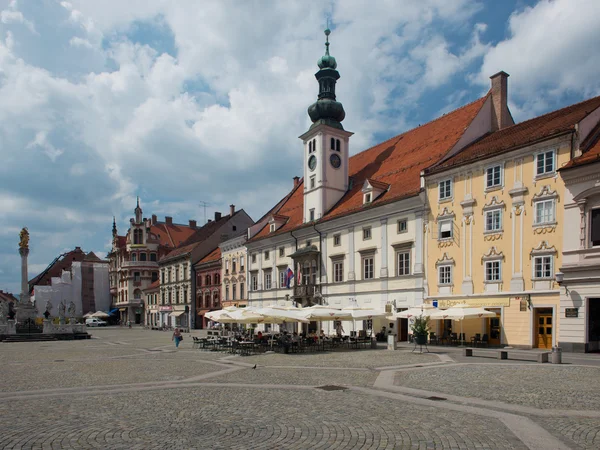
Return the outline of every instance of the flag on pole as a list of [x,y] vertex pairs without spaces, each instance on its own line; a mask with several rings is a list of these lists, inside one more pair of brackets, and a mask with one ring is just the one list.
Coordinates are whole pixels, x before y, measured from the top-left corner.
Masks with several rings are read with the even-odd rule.
[[294,275],[293,271],[288,266],[286,273],[286,288],[290,288],[290,284],[292,279],[293,279]]
[[302,284],[302,275],[300,263],[298,263],[297,266],[297,283],[296,283],[298,286]]

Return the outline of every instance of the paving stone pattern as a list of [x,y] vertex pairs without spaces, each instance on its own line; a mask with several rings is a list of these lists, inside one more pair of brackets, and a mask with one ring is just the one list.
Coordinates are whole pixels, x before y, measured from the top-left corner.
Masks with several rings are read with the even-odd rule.
[[[193,349],[190,337],[176,350],[168,333],[140,329],[112,328],[92,331],[94,338],[88,341],[8,344],[0,343],[0,449],[357,449],[525,449],[528,441],[532,448],[600,448],[600,398],[595,384],[600,368],[572,366],[452,363],[452,355],[414,354],[406,351],[366,350],[285,355],[273,354],[245,357]],[[395,385],[427,390],[439,397],[449,394],[466,398],[432,401],[417,395],[400,395]],[[540,408],[546,411],[570,408],[577,417],[559,413],[547,416],[519,412],[517,406],[502,406],[498,401]],[[314,388],[327,385],[347,388],[328,391]],[[505,409],[513,419],[489,413]],[[469,407],[471,397],[485,401]]]
[[491,365],[468,364],[460,366],[439,368],[433,367],[427,369],[426,376],[420,371],[397,372],[395,379],[395,385],[450,394],[458,396],[478,398],[546,409],[571,409],[600,411],[600,393],[597,382],[600,372],[600,368],[562,365],[554,366],[549,364],[523,365],[509,365],[505,364]]
[[44,400],[27,400],[11,406],[1,405],[0,412],[5,419],[0,424],[0,446],[27,448],[41,447],[62,448],[167,449],[171,448],[258,449],[335,449],[358,448],[366,449],[423,448],[473,448],[526,449],[500,421],[460,413],[439,411],[433,408],[420,408],[409,412],[400,404],[383,405],[372,397],[347,391],[326,392],[319,390],[292,391],[257,389],[203,387],[197,388],[155,391],[150,395],[139,392],[114,395],[104,395]]

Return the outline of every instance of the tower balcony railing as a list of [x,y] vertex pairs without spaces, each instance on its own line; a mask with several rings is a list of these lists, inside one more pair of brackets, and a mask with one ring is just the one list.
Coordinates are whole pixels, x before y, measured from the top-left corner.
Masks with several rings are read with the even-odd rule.
[[309,284],[307,285],[294,286],[294,297],[312,297],[316,294],[321,294],[321,285],[316,285]]

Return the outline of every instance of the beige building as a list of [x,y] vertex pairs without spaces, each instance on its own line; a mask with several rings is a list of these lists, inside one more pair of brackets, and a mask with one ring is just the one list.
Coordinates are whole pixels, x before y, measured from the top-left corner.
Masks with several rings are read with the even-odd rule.
[[242,307],[247,306],[248,302],[248,298],[247,271],[247,250],[245,246],[247,238],[247,230],[245,230],[237,236],[220,244],[222,263],[221,271],[222,277],[222,283],[221,302],[223,307],[231,306]]
[[[425,171],[425,183],[430,214],[425,229],[426,239],[428,300],[443,308],[460,303],[483,307],[497,313],[497,318],[465,320],[462,329],[467,340],[478,334],[492,345],[507,345],[526,348],[549,348],[557,344],[562,324],[559,288],[555,274],[562,265],[563,231],[567,225],[562,206],[565,201],[565,185],[557,170],[568,163],[599,119],[600,97],[514,125],[500,122],[498,129]],[[461,331],[457,324],[447,320],[436,323],[438,337]],[[506,92],[500,96],[506,102]]]

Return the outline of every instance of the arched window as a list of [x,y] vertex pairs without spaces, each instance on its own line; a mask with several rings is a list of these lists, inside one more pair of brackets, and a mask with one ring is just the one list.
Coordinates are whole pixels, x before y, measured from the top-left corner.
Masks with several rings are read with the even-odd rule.
[[140,300],[142,296],[142,294],[141,290],[137,289],[134,292],[134,299],[136,300]]
[[211,296],[209,292],[207,292],[205,293],[204,302],[204,307],[206,308],[210,308],[211,306]]
[[134,232],[134,244],[142,244],[143,242],[143,233],[141,229],[135,229]]
[[211,285],[211,277],[210,275],[206,275],[205,280],[205,285]]
[[218,291],[214,291],[213,294],[213,305],[214,307],[218,307],[219,305],[219,293]]
[[333,138],[331,138],[331,142],[330,146],[331,150],[335,150],[335,139]]
[[137,260],[137,253],[133,253],[130,255],[130,259],[132,262],[136,262]]
[[340,141],[338,138],[336,141],[336,151],[338,152],[342,151],[340,150],[341,146]]
[[140,253],[140,261],[146,261],[147,259],[147,254],[145,253]]
[[308,150],[309,148],[309,154],[312,153],[312,141],[309,141]]
[[316,139],[314,139],[312,140],[313,144],[313,152],[317,151],[316,150]]
[[150,261],[156,262],[157,261],[157,257],[156,253],[151,253],[150,256]]
[[214,283],[216,284],[220,284],[221,280],[220,282],[220,276],[219,274],[215,274],[215,279]]

